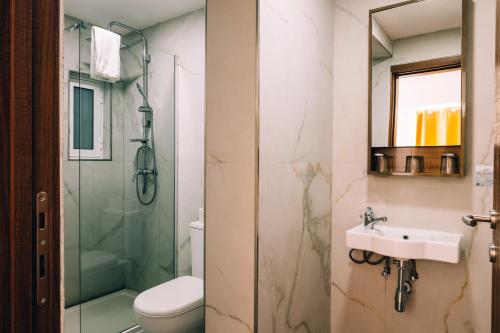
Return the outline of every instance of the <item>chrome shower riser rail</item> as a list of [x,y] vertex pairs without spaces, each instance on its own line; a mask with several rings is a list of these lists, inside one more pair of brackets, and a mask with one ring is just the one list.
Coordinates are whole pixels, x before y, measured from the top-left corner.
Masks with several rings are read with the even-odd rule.
[[[137,109],[142,113],[142,119],[143,135],[142,139],[131,139],[130,142],[140,142],[141,146],[137,149],[135,162],[136,168],[133,178],[136,180],[136,192],[138,200],[144,205],[148,205],[154,202],[157,192],[158,182],[158,172],[156,162],[156,154],[154,140],[153,115],[153,110],[148,100],[148,66],[151,61],[151,57],[149,53],[147,40],[143,32],[118,21],[114,21],[108,24],[108,30],[112,31],[113,26],[117,26],[139,35],[142,41],[143,47],[143,85],[136,84],[137,88],[143,99],[143,105]],[[153,176],[153,192],[152,197],[148,200],[144,200],[141,196],[146,194],[148,190],[148,184],[149,176]],[[152,169],[148,169],[148,152],[152,154],[153,165]],[[139,161],[139,156],[142,151],[143,162],[141,168]],[[139,191],[139,177],[142,177],[142,189]]]
[[[151,61],[151,57],[149,53],[147,40],[144,34],[141,30],[136,29],[125,24],[117,21],[113,21],[108,24],[108,30],[112,31],[113,26],[117,26],[139,35],[142,41],[143,47],[143,89],[145,97],[143,97],[143,107],[149,107],[147,100],[148,96],[148,65]],[[143,137],[145,141],[147,138],[148,131],[146,127],[144,127],[143,132]]]

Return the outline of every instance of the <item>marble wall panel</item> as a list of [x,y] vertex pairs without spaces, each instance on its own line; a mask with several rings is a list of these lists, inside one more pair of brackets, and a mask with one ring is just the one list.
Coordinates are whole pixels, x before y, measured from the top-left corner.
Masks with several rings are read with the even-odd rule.
[[257,1],[239,0],[230,1],[218,0],[207,0],[207,11],[206,126],[206,159],[205,170],[206,176],[205,199],[206,203],[205,242],[205,333],[230,332],[253,332],[255,327],[254,302],[256,263],[256,194],[257,156],[256,152],[257,112]]
[[333,1],[327,0],[303,1],[261,0],[259,10],[260,65],[259,74],[259,154],[259,229],[258,326],[259,332],[330,332],[330,290],[331,210],[332,103],[333,85],[332,65],[333,59]]

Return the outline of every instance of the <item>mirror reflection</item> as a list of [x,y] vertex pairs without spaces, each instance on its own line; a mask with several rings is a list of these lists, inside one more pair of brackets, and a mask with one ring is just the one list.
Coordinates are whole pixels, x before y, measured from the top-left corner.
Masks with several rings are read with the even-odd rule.
[[461,142],[462,124],[462,65],[461,60],[462,38],[462,7],[461,0],[426,0],[373,12],[371,16],[372,45],[371,52],[371,135],[372,147],[460,146]]

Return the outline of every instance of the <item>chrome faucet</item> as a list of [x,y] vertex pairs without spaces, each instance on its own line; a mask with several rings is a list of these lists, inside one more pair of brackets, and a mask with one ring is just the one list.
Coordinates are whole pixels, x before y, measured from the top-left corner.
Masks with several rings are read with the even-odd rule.
[[386,222],[387,222],[387,217],[383,217],[375,218],[374,215],[373,210],[371,207],[367,207],[365,212],[364,215],[364,219],[363,223],[365,227],[371,226],[369,227],[372,229],[373,229],[376,223],[381,222],[379,221]]

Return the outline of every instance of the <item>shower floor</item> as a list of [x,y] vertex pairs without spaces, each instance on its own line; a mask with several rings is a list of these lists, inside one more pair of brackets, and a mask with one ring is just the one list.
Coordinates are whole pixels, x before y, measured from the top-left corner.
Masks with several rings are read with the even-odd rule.
[[124,331],[133,326],[138,325],[133,310],[133,302],[138,293],[127,289],[118,291],[67,309],[64,314],[65,320],[65,333],[118,333]]

